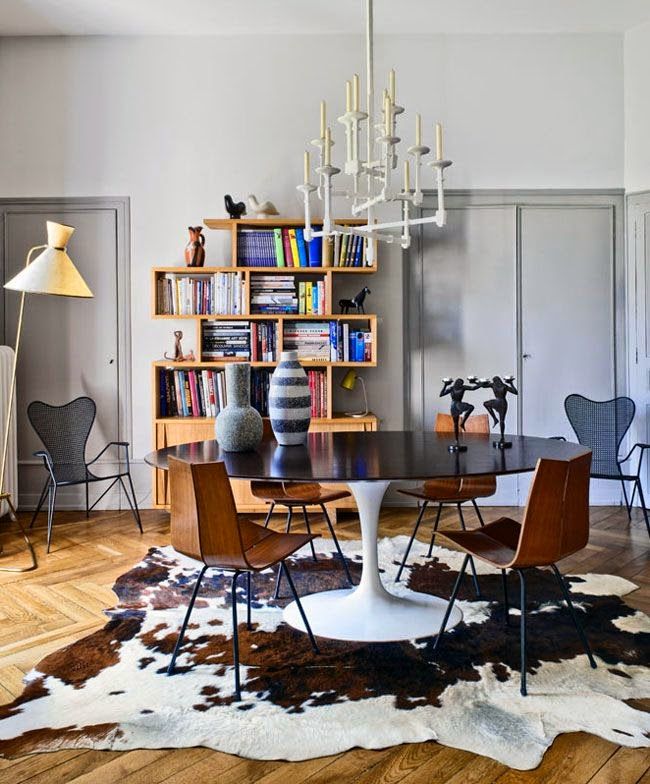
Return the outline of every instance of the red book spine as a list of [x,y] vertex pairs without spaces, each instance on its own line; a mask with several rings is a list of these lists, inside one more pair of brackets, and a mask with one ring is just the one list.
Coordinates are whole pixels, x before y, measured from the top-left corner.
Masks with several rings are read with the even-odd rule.
[[199,416],[200,414],[198,402],[198,396],[196,384],[196,374],[194,370],[190,370],[188,376],[189,374],[189,381],[191,401],[192,411],[192,416]]
[[282,230],[282,239],[284,251],[285,258],[285,262],[286,266],[291,267],[295,266],[294,263],[288,231],[288,229],[284,228]]

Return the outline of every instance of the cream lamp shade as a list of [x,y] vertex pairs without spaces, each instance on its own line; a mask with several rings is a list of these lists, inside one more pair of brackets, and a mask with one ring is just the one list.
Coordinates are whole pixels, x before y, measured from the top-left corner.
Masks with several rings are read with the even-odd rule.
[[48,242],[40,254],[5,285],[6,289],[35,294],[57,295],[70,297],[93,298],[93,294],[66,252],[66,247],[75,228],[47,220],[47,230]]

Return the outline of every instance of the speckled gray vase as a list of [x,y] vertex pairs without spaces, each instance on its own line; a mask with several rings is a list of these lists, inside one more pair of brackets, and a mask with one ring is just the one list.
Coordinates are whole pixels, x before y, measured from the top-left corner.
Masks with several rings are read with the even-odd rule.
[[279,444],[283,446],[293,446],[305,443],[311,419],[311,395],[307,375],[297,359],[297,351],[286,351],[281,353],[281,360],[271,377],[269,393],[269,412],[272,429]]
[[233,363],[227,365],[225,370],[226,382],[226,394],[227,404],[217,416],[215,424],[215,435],[220,447],[226,451],[240,452],[249,451],[255,449],[261,441],[263,432],[263,424],[262,419],[258,411],[250,405],[250,363]]

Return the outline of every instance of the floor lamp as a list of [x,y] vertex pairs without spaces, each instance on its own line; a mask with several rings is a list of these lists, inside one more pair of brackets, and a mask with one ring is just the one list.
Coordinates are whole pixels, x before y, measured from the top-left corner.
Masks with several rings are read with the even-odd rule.
[[[37,562],[32,545],[16,514],[16,510],[11,498],[11,494],[5,490],[5,474],[16,381],[16,374],[24,316],[26,294],[40,294],[73,297],[91,298],[93,295],[65,250],[74,228],[53,222],[47,220],[47,244],[33,247],[28,251],[24,269],[6,284],[4,288],[21,292],[16,339],[14,354],[8,406],[6,414],[0,478],[0,502],[5,501],[8,507],[10,519],[18,525],[31,557],[31,565],[27,567],[0,567],[0,571],[22,572],[36,568]],[[32,261],[32,254],[38,250],[43,251]]]

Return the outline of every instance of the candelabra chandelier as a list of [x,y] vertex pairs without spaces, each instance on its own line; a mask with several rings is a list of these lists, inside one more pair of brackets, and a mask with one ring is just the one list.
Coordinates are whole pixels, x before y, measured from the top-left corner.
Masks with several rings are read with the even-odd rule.
[[[421,172],[424,157],[432,151],[422,143],[421,115],[415,114],[415,143],[406,150],[413,159],[415,188],[411,189],[410,161],[405,159],[402,187],[395,183],[393,172],[398,167],[397,146],[401,140],[397,133],[397,118],[405,109],[397,104],[395,70],[390,70],[388,88],[383,90],[381,105],[381,122],[375,122],[374,108],[375,100],[374,81],[373,0],[366,0],[366,76],[367,96],[366,111],[361,111],[359,100],[360,83],[358,73],[346,85],[346,112],[337,119],[345,127],[346,155],[344,173],[352,178],[350,187],[345,190],[333,190],[333,177],[342,171],[331,163],[332,134],[328,124],[326,102],[320,101],[320,136],[310,143],[318,149],[317,186],[310,182],[310,152],[304,152],[304,182],[296,188],[304,194],[305,238],[332,237],[337,234],[355,234],[387,242],[399,239],[403,248],[409,248],[411,240],[411,226],[433,222],[441,228],[446,222],[444,203],[444,170],[453,163],[443,158],[443,136],[441,123],[436,123],[436,158],[427,163],[434,170],[438,200],[436,213],[432,216],[414,219],[410,217],[411,206],[422,205]],[[334,224],[331,215],[332,196],[342,196],[352,200],[351,212],[354,217],[365,215],[366,225],[350,227]],[[374,215],[376,205],[389,202],[401,203],[401,219],[377,224]],[[311,226],[311,196],[314,191],[323,203],[323,226],[321,231],[314,231]],[[365,159],[361,158],[359,140],[364,122],[366,133]],[[369,264],[373,262],[373,243],[369,242],[366,257]]]

